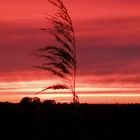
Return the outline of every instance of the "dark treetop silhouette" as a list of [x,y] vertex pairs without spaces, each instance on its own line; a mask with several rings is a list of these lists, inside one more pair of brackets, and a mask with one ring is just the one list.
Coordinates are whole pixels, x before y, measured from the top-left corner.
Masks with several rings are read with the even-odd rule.
[[62,0],[46,0],[54,6],[57,10],[55,14],[49,15],[50,16],[45,18],[51,23],[52,27],[46,28],[42,28],[42,30],[44,30],[50,33],[55,39],[57,43],[57,45],[49,45],[39,49],[35,52],[38,57],[45,58],[45,63],[44,63],[40,66],[34,66],[41,69],[46,70],[52,73],[56,76],[61,78],[62,82],[61,84],[57,84],[47,87],[38,93],[44,92],[45,91],[49,89],[55,89],[53,90],[60,89],[70,89],[73,95],[73,102],[75,103],[79,102],[78,96],[76,94],[75,88],[76,68],[76,54],[75,35],[74,30],[71,18],[69,15],[67,10]]

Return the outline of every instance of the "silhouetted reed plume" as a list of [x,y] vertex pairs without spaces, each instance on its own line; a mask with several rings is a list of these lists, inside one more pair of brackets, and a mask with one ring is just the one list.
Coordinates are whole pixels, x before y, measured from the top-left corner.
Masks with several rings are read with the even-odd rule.
[[73,26],[71,18],[69,15],[67,10],[62,0],[46,0],[50,3],[55,7],[57,11],[53,14],[48,17],[45,18],[51,23],[52,27],[46,28],[42,28],[42,30],[49,32],[55,39],[57,43],[57,45],[49,45],[44,47],[37,50],[36,55],[39,57],[45,58],[46,62],[44,63],[40,66],[34,66],[41,69],[46,70],[61,78],[62,80],[62,84],[57,84],[47,87],[38,93],[44,92],[45,91],[49,89],[55,89],[53,90],[60,89],[70,89],[73,95],[73,102],[75,103],[79,102],[78,96],[76,94],[75,88],[76,68],[76,52],[75,39],[75,35]]

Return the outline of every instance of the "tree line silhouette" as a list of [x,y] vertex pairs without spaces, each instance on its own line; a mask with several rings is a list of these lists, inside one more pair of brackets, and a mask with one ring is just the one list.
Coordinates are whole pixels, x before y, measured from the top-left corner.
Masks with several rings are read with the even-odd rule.
[[102,105],[76,104],[56,104],[52,102],[40,102],[37,97],[32,99],[29,97],[25,97],[27,98],[22,99],[20,103],[15,104],[6,102],[4,103],[0,103],[0,126],[1,130],[0,133],[0,137],[5,140],[6,139],[25,139],[42,140],[47,139],[56,140],[78,140],[76,139],[85,140],[101,140],[105,139],[109,140],[128,139],[139,139],[140,111],[140,105],[136,104],[125,105],[115,104]]

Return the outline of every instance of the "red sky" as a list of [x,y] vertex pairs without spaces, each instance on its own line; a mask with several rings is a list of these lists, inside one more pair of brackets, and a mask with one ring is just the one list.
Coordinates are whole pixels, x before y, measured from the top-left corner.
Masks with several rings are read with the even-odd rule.
[[[119,0],[115,1],[111,0],[63,0],[68,9],[74,24],[77,42],[78,67],[77,74],[77,90],[86,92],[89,91],[105,93],[114,93],[123,94],[123,93],[136,94],[140,94],[140,16],[140,0]],[[53,8],[44,0],[2,0],[0,3],[0,63],[1,66],[0,71],[0,100],[16,100],[16,97],[22,93],[28,94],[30,92],[34,92],[41,89],[47,85],[51,84],[53,77],[46,72],[34,69],[33,66],[39,64],[40,60],[30,55],[33,52],[38,48],[45,46],[49,41],[50,43],[49,35],[39,29],[47,26],[44,13],[49,13],[53,11]],[[128,99],[128,103],[133,100]],[[16,96],[13,94],[17,93]],[[139,98],[137,97],[135,101]]]

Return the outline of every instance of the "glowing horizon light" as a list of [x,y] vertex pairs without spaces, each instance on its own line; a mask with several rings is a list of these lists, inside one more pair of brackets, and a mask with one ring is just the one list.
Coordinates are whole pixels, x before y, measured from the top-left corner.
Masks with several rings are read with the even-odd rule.
[[[2,83],[1,81],[0,88],[0,92],[30,92],[28,93],[32,92],[33,93],[38,92],[45,88],[48,85],[53,83],[54,81],[41,80],[39,81],[35,80],[37,81],[29,81],[13,82],[4,82]],[[123,87],[125,88],[119,87],[91,87],[94,85],[91,85],[93,84],[89,85],[89,87],[77,87],[76,90],[78,92],[116,92],[118,91],[123,92],[127,91],[132,92],[139,92],[140,90],[140,88],[129,88]],[[62,92],[69,92],[71,91],[66,89],[62,90],[53,90],[49,89],[49,90],[46,91],[49,92],[53,92],[51,93]],[[42,95],[44,93],[43,91]]]
[[[140,103],[140,94],[129,94],[125,93],[121,94],[117,93],[119,94],[91,94],[85,93],[87,94],[78,94],[80,101],[80,103],[93,103],[97,104],[108,103],[121,103],[125,104],[130,103]],[[26,94],[19,94],[21,95],[17,94],[19,95],[14,95],[8,96],[10,95],[0,96],[0,101],[7,101],[7,100],[12,102],[16,102],[15,103],[20,101],[23,97],[38,97],[42,100],[40,101],[47,100],[55,100],[57,102],[62,103],[66,102],[64,103],[70,103],[72,100],[72,95],[70,94],[42,94],[38,95],[28,94],[24,95]]]

